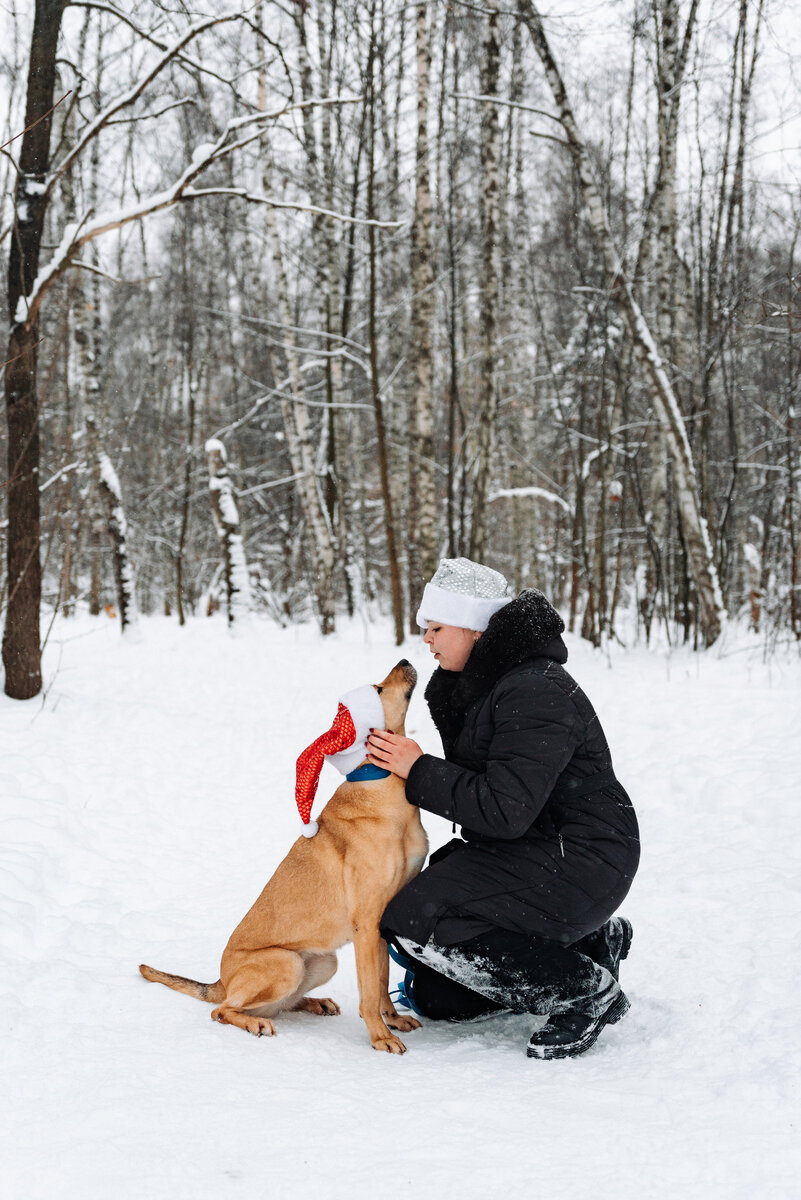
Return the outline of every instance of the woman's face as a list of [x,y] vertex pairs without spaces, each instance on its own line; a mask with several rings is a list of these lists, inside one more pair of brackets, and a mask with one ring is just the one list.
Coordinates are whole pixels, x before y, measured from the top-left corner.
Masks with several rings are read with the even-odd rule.
[[481,637],[481,633],[476,631],[429,621],[427,630],[424,636],[424,642],[428,645],[436,660],[444,670],[460,672],[464,667],[476,641]]

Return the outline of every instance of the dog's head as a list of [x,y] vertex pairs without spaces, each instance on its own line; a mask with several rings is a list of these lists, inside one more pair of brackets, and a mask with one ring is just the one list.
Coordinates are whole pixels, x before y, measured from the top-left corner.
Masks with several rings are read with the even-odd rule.
[[408,660],[403,659],[394,666],[387,676],[381,683],[373,685],[381,701],[384,712],[385,729],[401,735],[405,734],[404,722],[409,703],[417,680],[417,672]]

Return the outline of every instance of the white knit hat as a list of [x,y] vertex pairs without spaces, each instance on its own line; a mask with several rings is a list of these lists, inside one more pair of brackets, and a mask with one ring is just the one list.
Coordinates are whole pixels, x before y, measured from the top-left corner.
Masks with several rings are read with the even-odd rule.
[[426,585],[416,619],[419,626],[425,630],[429,621],[484,632],[492,616],[511,600],[506,579],[499,572],[465,558],[441,559],[440,564],[431,581]]

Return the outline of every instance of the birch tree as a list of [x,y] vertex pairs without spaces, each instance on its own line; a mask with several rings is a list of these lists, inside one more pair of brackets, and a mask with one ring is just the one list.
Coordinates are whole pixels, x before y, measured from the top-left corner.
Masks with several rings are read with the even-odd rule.
[[500,47],[498,23],[498,0],[488,0],[483,46],[482,93],[480,155],[481,177],[480,200],[480,259],[479,302],[481,339],[478,381],[478,441],[472,507],[470,557],[477,560],[484,559],[487,536],[487,500],[490,478],[494,429],[498,405],[497,376],[497,337],[499,290],[497,259],[500,137],[498,106],[494,101],[497,96],[500,64]]
[[[692,0],[682,36],[679,26],[679,0],[652,0],[652,15],[655,28],[658,155],[656,177],[647,204],[636,275],[641,278],[649,261],[653,263],[653,302],[654,326],[660,349],[671,358],[680,342],[675,333],[679,316],[676,309],[677,235],[676,181],[679,111],[685,72],[696,21],[698,0]],[[649,633],[662,570],[662,546],[666,530],[666,503],[668,484],[668,458],[665,434],[655,413],[650,442],[648,500],[645,515],[650,556],[647,564],[643,614],[646,629]]]
[[435,529],[436,503],[434,482],[433,357],[432,341],[434,310],[434,250],[432,236],[432,206],[428,136],[430,52],[427,4],[421,3],[416,8],[415,42],[416,58],[416,133],[414,214],[411,232],[411,292],[410,356],[413,366],[410,408],[409,545],[409,603],[410,629],[417,631],[415,616],[424,582],[432,576],[436,568],[436,540]]
[[[335,630],[334,574],[336,565],[336,552],[330,516],[318,486],[315,467],[315,443],[297,350],[281,239],[276,210],[268,205],[265,211],[272,269],[272,279],[279,321],[282,328],[282,370],[276,373],[288,379],[289,393],[282,387],[280,400],[286,440],[308,536],[312,580],[321,632],[325,635]],[[274,168],[271,145],[266,134],[262,144],[262,183],[267,195],[273,190]],[[311,154],[310,172],[316,168],[316,142],[313,129],[306,127],[307,157]],[[264,75],[259,73],[258,106],[260,112],[266,112],[266,88]],[[302,64],[308,63],[304,53],[301,58]],[[310,110],[310,105],[304,104],[304,111]]]
[[615,246],[601,196],[597,187],[588,154],[581,137],[561,75],[551,51],[539,13],[529,0],[518,0],[520,13],[528,28],[536,51],[542,62],[580,183],[587,213],[603,262],[607,286],[625,321],[628,333],[643,368],[674,469],[678,504],[687,549],[689,566],[698,597],[701,634],[706,645],[713,643],[719,635],[726,616],[706,520],[701,512],[693,458],[676,397],[668,378],[654,338],[637,302]]
[[208,464],[210,497],[214,523],[222,551],[227,601],[227,618],[229,627],[240,624],[250,611],[251,597],[248,571],[240,525],[240,520],[224,445],[219,439],[207,439],[205,446]]
[[[50,170],[50,138],[56,57],[64,5],[60,0],[37,0],[31,41],[26,116],[15,193],[14,230],[9,254],[8,299],[11,327],[8,345],[5,385],[8,432],[9,485],[8,506],[8,559],[9,595],[3,641],[6,693],[14,699],[30,698],[41,690],[41,662],[39,640],[39,615],[41,596],[39,469],[39,403],[37,395],[37,355],[39,315],[46,295],[69,267],[82,247],[102,234],[169,207],[188,197],[190,183],[215,156],[233,151],[234,143],[227,144],[229,129],[208,155],[199,155],[171,188],[125,211],[89,217],[67,226],[46,268],[38,269],[45,214],[50,196],[60,175],[69,169],[116,114],[134,105],[153,79],[178,57],[190,41],[206,30],[225,21],[240,19],[235,13],[198,21],[162,55],[138,82],[93,119],[54,169]],[[118,551],[126,541],[113,534]]]

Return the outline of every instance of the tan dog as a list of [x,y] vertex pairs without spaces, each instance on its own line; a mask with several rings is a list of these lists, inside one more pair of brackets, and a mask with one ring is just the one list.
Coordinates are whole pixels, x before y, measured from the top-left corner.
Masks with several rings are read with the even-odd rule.
[[[416,1019],[398,1014],[388,995],[389,964],[386,944],[380,936],[378,923],[387,904],[420,870],[428,848],[418,809],[405,800],[405,781],[393,774],[381,780],[342,783],[319,816],[319,831],[315,837],[298,839],[230,938],[221,960],[220,981],[207,985],[139,965],[143,977],[217,1005],[211,1018],[238,1026],[258,1036],[276,1033],[271,1018],[281,1011],[305,1011],[321,1015],[340,1012],[333,1000],[308,998],[304,993],[328,981],[337,970],[336,949],[354,941],[361,1013],[374,1048],[402,1055],[406,1048],[388,1027],[406,1032],[420,1026]],[[406,711],[417,679],[413,666],[403,659],[376,688],[384,711],[386,729],[403,734]]]

